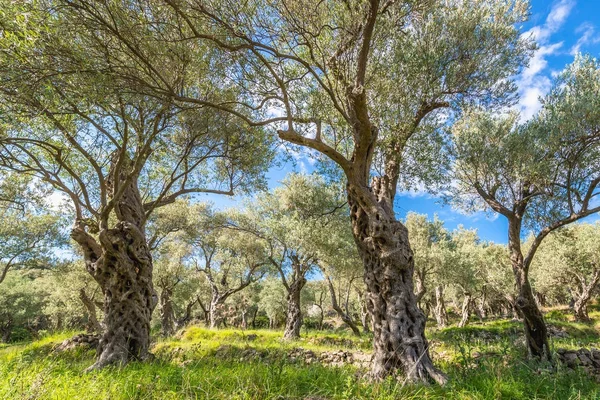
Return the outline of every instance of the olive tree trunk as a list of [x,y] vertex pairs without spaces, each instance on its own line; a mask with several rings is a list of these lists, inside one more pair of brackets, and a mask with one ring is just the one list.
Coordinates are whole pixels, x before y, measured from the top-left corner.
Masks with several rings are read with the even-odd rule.
[[[158,301],[152,282],[152,259],[145,235],[145,212],[136,181],[132,179],[114,206],[114,213],[117,221],[112,228],[101,227],[97,241],[86,229],[84,221],[77,220],[70,235],[82,248],[87,269],[101,287],[104,297],[105,328],[99,343],[96,362],[89,369],[98,369],[110,364],[123,365],[131,360],[144,360],[150,356],[150,325],[152,313]],[[119,180],[121,184],[125,184],[125,177],[121,176]],[[111,171],[111,185],[115,181]]]
[[383,181],[385,178],[375,178],[371,189],[348,182],[348,200],[353,231],[359,254],[363,260],[367,307],[373,321],[374,351],[371,368],[372,378],[381,379],[401,372],[409,381],[422,382],[433,380],[441,384],[446,383],[447,377],[434,367],[429,352],[429,345],[425,337],[425,316],[418,307],[413,284],[414,261],[406,227],[396,220],[393,208],[393,198],[395,187],[391,193],[388,185]]
[[448,325],[448,318],[444,299],[443,290],[443,285],[438,285],[435,289],[436,303],[434,308],[434,312],[436,320],[438,327],[443,328]]
[[461,319],[458,325],[458,327],[463,327],[467,325],[468,323],[470,312],[471,305],[472,301],[472,295],[469,293],[465,293],[464,296],[462,308],[461,313]]
[[169,288],[164,288],[161,293],[160,297],[161,325],[161,336],[167,337],[173,335],[175,331],[175,318],[173,305],[172,301],[172,297],[173,291]]
[[210,303],[209,308],[209,325],[211,329],[217,328],[224,320],[221,314],[220,310],[222,302],[219,296],[213,296]]
[[333,284],[329,276],[326,277],[331,297],[332,307],[337,314],[342,320],[352,331],[354,335],[360,337],[361,335],[360,331],[348,313],[343,310],[339,305]]
[[89,333],[101,333],[103,329],[97,317],[96,306],[86,293],[84,288],[81,288],[79,292],[79,297],[83,304],[86,309],[88,316],[88,320],[86,326],[86,331]]
[[543,316],[537,304],[528,278],[529,266],[525,264],[520,245],[521,220],[513,218],[509,220],[509,241],[508,245],[510,254],[510,258],[517,287],[517,297],[514,304],[519,314],[523,319],[526,342],[527,347],[530,357],[546,360],[551,360],[547,329]]
[[487,294],[485,290],[484,289],[482,296],[477,304],[477,312],[478,318],[482,321],[487,318],[487,313],[486,304]]
[[580,282],[581,287],[576,300],[573,305],[574,314],[577,321],[584,322],[589,322],[590,320],[587,309],[587,305],[591,297],[593,292],[600,282],[600,269],[595,269],[589,282],[586,283],[585,277],[578,277]]
[[286,323],[283,338],[286,340],[294,340],[300,338],[300,331],[302,324],[302,317],[300,299],[301,291],[306,283],[306,278],[302,275],[301,275],[289,285],[287,300],[287,306]]
[[3,343],[8,343],[10,340],[11,335],[13,326],[13,320],[12,316],[4,314],[5,315],[0,315],[2,316],[2,320],[0,322],[0,341]]
[[360,316],[361,322],[363,329],[363,333],[367,334],[371,332],[372,323],[369,312],[367,307],[367,303],[363,292],[359,292],[360,308]]
[[186,306],[184,313],[177,319],[176,320],[175,325],[176,329],[180,329],[184,327],[192,318],[192,310],[194,306],[198,301],[199,303],[199,298],[197,297],[189,301]]

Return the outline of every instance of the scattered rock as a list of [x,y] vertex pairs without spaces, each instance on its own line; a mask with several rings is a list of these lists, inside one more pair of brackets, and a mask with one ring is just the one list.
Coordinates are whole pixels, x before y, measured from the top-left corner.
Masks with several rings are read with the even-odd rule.
[[97,348],[99,343],[100,337],[99,335],[87,334],[79,334],[71,338],[65,340],[59,345],[52,350],[58,352],[62,352],[78,348]]
[[600,351],[594,348],[590,349],[573,350],[561,349],[557,350],[557,357],[559,361],[569,368],[575,370],[580,367],[590,375],[595,377],[600,383]]
[[245,337],[247,341],[253,341],[257,339],[258,337],[258,335],[254,334],[248,334],[250,335],[246,335]]
[[366,368],[369,366],[371,359],[371,355],[363,352],[353,352],[341,350],[316,353],[311,350],[300,348],[295,348],[288,352],[288,359],[293,362],[302,362],[308,364],[318,363],[324,365],[339,367],[346,365],[353,365],[362,368]]
[[562,329],[558,327],[552,326],[548,326],[548,335],[555,338],[570,338],[570,336],[567,332]]

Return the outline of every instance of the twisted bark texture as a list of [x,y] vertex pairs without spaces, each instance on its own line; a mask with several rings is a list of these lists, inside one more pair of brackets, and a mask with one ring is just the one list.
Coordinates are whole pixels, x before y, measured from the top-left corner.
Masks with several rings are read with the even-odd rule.
[[94,333],[98,333],[102,332],[103,328],[98,320],[96,310],[96,306],[92,300],[87,294],[84,288],[81,288],[79,292],[79,296],[87,311],[88,315],[88,320],[86,326],[86,331],[91,334]]
[[592,296],[594,291],[600,282],[600,269],[596,268],[593,273],[589,282],[587,282],[583,276],[579,277],[581,287],[577,295],[578,296],[573,306],[575,318],[577,321],[584,322],[589,322],[590,318],[588,314],[587,305]]
[[458,327],[463,327],[467,325],[469,320],[471,304],[472,302],[472,295],[469,293],[465,293],[464,296],[462,308],[461,313],[461,319],[459,323],[458,322]]
[[332,307],[337,314],[347,326],[351,328],[355,336],[360,337],[361,335],[360,331],[347,311],[348,310],[344,311],[340,306],[337,300],[337,298],[333,284],[329,276],[326,277],[331,298]]
[[286,323],[284,333],[284,340],[294,340],[300,338],[300,331],[302,324],[302,317],[300,299],[301,291],[306,283],[306,278],[301,274],[299,277],[290,284],[287,297],[287,306]]
[[175,317],[172,299],[173,294],[172,289],[168,288],[164,288],[161,293],[160,298],[161,324],[161,336],[167,337],[173,335],[175,331]]
[[527,347],[530,357],[546,360],[551,360],[547,329],[544,319],[535,299],[528,277],[529,265],[525,263],[520,244],[521,218],[513,218],[509,220],[509,241],[508,245],[510,254],[510,258],[517,287],[518,294],[514,304],[519,314],[523,319]]
[[[86,268],[102,288],[104,296],[105,329],[99,344],[96,363],[88,369],[98,369],[108,365],[122,365],[131,360],[143,360],[149,358],[150,336],[150,322],[152,313],[157,303],[157,296],[154,290],[152,280],[152,258],[144,233],[145,214],[136,179],[131,179],[115,203],[114,210],[117,221],[113,228],[104,228],[100,230],[97,241],[86,229],[83,221],[77,220],[70,235],[83,249]],[[115,181],[125,185],[125,176],[120,176],[116,180],[112,171],[110,185],[116,188]]]
[[447,377],[440,371],[435,368],[429,354],[429,345],[424,334],[426,318],[418,307],[413,285],[414,262],[406,227],[396,220],[392,206],[393,193],[390,193],[390,187],[385,176],[373,180],[371,192],[378,202],[375,208],[367,198],[370,194],[349,182],[348,187],[348,199],[354,236],[360,255],[363,260],[367,307],[372,318],[374,338],[374,352],[371,369],[372,377],[378,380],[401,371],[408,381],[425,382],[433,380],[441,384],[447,383]]
[[438,327],[443,328],[448,325],[448,318],[444,299],[443,290],[443,285],[438,285],[435,289],[436,303],[434,308],[434,312],[436,320]]

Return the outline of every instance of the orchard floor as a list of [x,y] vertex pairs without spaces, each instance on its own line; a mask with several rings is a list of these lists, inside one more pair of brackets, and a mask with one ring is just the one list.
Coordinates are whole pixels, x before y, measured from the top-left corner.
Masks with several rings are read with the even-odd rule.
[[[50,335],[34,342],[0,345],[0,399],[298,399],[313,400],[338,399],[600,399],[600,384],[582,370],[574,371],[562,366],[552,367],[526,361],[520,322],[507,320],[496,320],[483,323],[473,322],[465,328],[428,329],[434,360],[450,377],[451,383],[445,387],[403,384],[402,378],[374,384],[365,379],[365,371],[353,365],[334,366],[317,363],[306,364],[303,359],[292,359],[288,356],[297,346],[317,354],[337,350],[370,352],[370,338],[355,338],[343,332],[303,332],[303,340],[283,344],[279,339],[281,332],[267,331],[213,330],[192,326],[174,338],[157,340],[153,348],[156,360],[145,363],[133,363],[123,368],[107,368],[101,371],[84,373],[84,369],[93,363],[94,351],[78,349],[57,354],[51,349],[76,332],[66,332]],[[552,338],[553,350],[600,347],[600,312],[596,311],[591,314],[595,322],[586,325],[569,322],[559,311],[548,314],[548,323],[565,334]],[[262,357],[246,357],[250,353],[260,353]]]

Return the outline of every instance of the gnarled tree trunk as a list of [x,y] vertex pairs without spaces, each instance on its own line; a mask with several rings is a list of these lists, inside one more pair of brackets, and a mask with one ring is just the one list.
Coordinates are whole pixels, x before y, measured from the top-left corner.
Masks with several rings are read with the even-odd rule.
[[3,316],[2,314],[2,319],[0,322],[0,341],[3,343],[8,343],[10,340],[11,335],[13,326],[13,318],[9,315],[4,314]]
[[423,270],[419,270],[414,273],[415,282],[415,295],[417,302],[419,304],[426,293],[427,290],[425,284],[425,271]]
[[364,264],[364,276],[367,306],[373,322],[374,344],[374,352],[371,368],[372,378],[379,379],[401,372],[411,381],[424,382],[433,380],[443,385],[447,381],[447,377],[435,368],[429,354],[429,345],[424,335],[426,318],[418,306],[414,291],[413,278],[414,266],[413,255],[408,238],[408,232],[405,226],[395,219],[393,208],[394,185],[388,186],[387,177],[374,179],[372,190],[349,182],[348,187],[348,199],[354,236],[359,252]]
[[484,290],[482,295],[477,304],[477,312],[478,318],[482,321],[487,318],[487,314],[486,303],[487,294],[485,290]]
[[173,306],[172,301],[172,297],[173,291],[169,288],[164,288],[161,293],[160,297],[161,315],[161,334],[166,337],[174,334],[175,330],[175,318]]
[[354,335],[360,337],[361,335],[360,331],[350,316],[340,307],[338,303],[337,298],[333,284],[328,275],[326,278],[327,280],[331,298],[332,306],[333,309],[347,326],[350,327]]
[[435,287],[436,302],[434,312],[436,320],[438,327],[443,328],[448,325],[448,318],[444,299],[443,290],[443,285],[439,285]]
[[175,323],[176,329],[180,329],[182,328],[191,320],[192,316],[192,310],[194,305],[199,301],[199,297],[197,297],[188,302],[186,306],[185,311],[182,316],[178,318]]
[[358,294],[360,303],[360,315],[361,323],[363,327],[363,332],[366,334],[370,333],[372,324],[367,306],[367,303],[363,292],[359,290]]
[[518,296],[515,305],[523,319],[527,346],[530,356],[546,360],[550,360],[550,355],[547,328],[541,312],[537,306],[532,291],[531,287],[528,281],[518,277]]
[[544,360],[550,360],[551,356],[550,353],[547,328],[540,310],[537,305],[528,277],[528,272],[529,266],[525,264],[520,245],[521,220],[517,218],[513,218],[509,220],[509,241],[508,245],[510,254],[510,258],[517,287],[517,297],[514,304],[523,320],[527,347],[530,356]]
[[588,313],[587,308],[587,304],[591,297],[594,290],[600,282],[600,269],[595,269],[588,284],[583,277],[579,277],[581,289],[576,300],[573,305],[574,314],[577,321],[584,322],[589,322],[590,319]]
[[470,308],[472,300],[472,295],[469,293],[465,293],[464,296],[462,308],[461,313],[461,319],[458,325],[458,327],[463,327],[467,325],[469,317],[470,312]]
[[241,328],[245,330],[248,326],[247,319],[247,312],[248,312],[247,308],[244,307],[241,311]]
[[213,296],[210,303],[209,310],[209,325],[211,329],[217,328],[219,324],[224,323],[224,318],[220,315],[221,313],[222,304],[221,300],[219,296]]
[[302,275],[292,282],[289,286],[287,298],[287,306],[286,323],[284,333],[284,340],[292,340],[300,338],[300,331],[302,324],[302,317],[300,299],[301,291],[306,283],[306,278]]
[[86,325],[86,329],[88,333],[101,333],[103,329],[97,318],[96,306],[92,300],[87,295],[84,288],[81,288],[79,292],[79,296],[87,311],[88,316],[88,320]]
[[[131,360],[144,360],[150,356],[150,324],[152,313],[158,301],[152,282],[152,259],[145,235],[145,212],[136,180],[132,179],[114,205],[114,211],[117,221],[113,228],[101,227],[97,241],[86,231],[84,221],[77,220],[70,235],[82,248],[87,269],[101,287],[104,295],[105,330],[100,340],[96,362],[89,369],[101,368],[111,364],[123,365]],[[115,179],[111,170],[110,186],[114,186],[116,180],[122,186],[126,181],[125,173],[126,167],[122,165],[122,176]],[[102,225],[108,225],[106,220]]]

